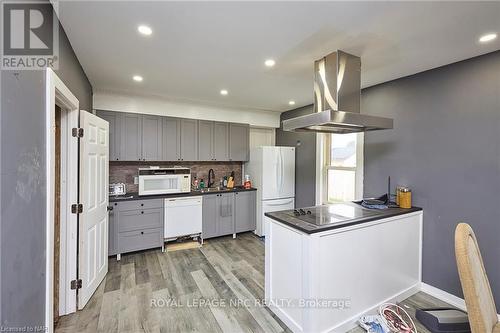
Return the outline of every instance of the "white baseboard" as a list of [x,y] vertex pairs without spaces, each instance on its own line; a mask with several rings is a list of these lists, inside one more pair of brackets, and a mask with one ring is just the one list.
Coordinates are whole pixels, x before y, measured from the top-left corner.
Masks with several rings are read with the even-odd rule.
[[[445,291],[422,282],[421,285],[421,291],[426,293],[443,301],[464,311],[467,311],[466,306],[464,299],[460,298]],[[498,315],[498,319],[500,322],[500,314],[496,314]]]
[[464,311],[466,311],[466,307],[464,299],[461,298],[451,294],[443,290],[422,282],[421,285],[421,291],[426,293],[447,303]]

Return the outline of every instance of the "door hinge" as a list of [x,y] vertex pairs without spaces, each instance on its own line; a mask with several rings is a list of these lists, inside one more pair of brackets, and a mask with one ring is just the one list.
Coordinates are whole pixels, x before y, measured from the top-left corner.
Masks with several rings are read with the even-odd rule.
[[83,204],[79,203],[81,204],[72,204],[71,207],[71,212],[74,214],[81,214],[83,211]]
[[73,137],[82,138],[84,135],[84,129],[82,128],[72,128],[72,135]]
[[81,289],[82,287],[82,280],[80,279],[76,279],[78,280],[72,280],[70,284],[71,290]]

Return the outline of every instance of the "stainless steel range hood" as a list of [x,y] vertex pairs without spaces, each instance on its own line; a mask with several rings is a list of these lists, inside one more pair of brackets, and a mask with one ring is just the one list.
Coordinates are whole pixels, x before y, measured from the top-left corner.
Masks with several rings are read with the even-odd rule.
[[314,113],[282,121],[282,128],[286,131],[305,131],[335,133],[350,133],[389,129],[393,129],[393,119],[360,114],[360,85],[361,63],[360,58],[341,51],[336,51],[319,60],[315,61],[314,68]]

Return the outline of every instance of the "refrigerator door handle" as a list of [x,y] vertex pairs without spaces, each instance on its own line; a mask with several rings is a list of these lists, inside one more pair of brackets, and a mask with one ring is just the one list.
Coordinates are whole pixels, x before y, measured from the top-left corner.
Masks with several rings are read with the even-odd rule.
[[281,195],[283,191],[284,181],[284,171],[285,173],[284,166],[284,162],[283,158],[282,149],[280,149],[280,155],[281,173],[281,178],[280,195]]

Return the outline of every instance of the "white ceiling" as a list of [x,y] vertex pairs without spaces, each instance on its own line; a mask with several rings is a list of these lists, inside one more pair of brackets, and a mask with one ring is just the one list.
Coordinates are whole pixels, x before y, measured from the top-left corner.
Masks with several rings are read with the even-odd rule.
[[[296,107],[312,103],[312,73],[313,61],[337,49],[361,56],[362,64],[362,86],[366,87],[500,49],[500,38],[488,44],[478,44],[478,36],[488,32],[500,32],[500,2],[217,2],[73,1],[59,3],[59,16],[72,45],[95,90],[101,90],[162,96],[167,98],[228,106],[280,111],[291,109],[287,102],[293,98]],[[152,27],[154,33],[148,38],[137,33],[138,24],[146,24]],[[276,66],[270,70],[262,64],[266,58],[276,59]],[[136,83],[131,79],[136,73],[144,77],[143,83]],[[220,96],[219,89],[228,89],[229,96]]]

